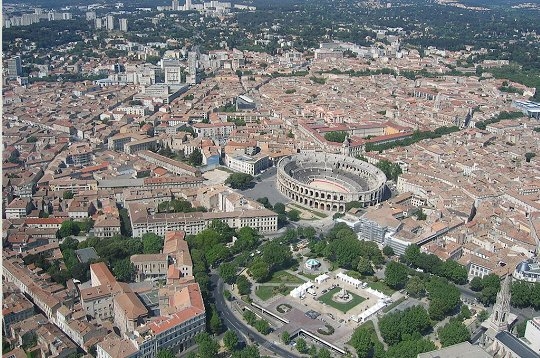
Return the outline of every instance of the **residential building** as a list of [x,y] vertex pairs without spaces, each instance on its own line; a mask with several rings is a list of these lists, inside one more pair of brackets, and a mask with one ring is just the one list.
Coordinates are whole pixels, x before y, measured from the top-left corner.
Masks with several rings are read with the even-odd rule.
[[5,210],[6,219],[17,219],[24,218],[30,213],[32,206],[32,201],[19,198],[15,198],[12,202],[8,204]]
[[4,336],[9,337],[11,336],[11,324],[22,321],[34,315],[35,313],[33,304],[23,295],[19,292],[7,293],[3,293],[2,306],[2,327]]
[[163,307],[162,311],[172,310],[172,314],[162,315],[155,319],[145,327],[139,328],[146,331],[144,338],[137,341],[141,358],[154,357],[159,349],[170,349],[174,352],[183,351],[195,344],[195,336],[205,330],[206,314],[198,283],[189,284],[173,294],[170,298],[170,302],[167,307]]
[[108,15],[106,18],[106,29],[110,31],[110,30],[114,30],[114,17],[112,15]]
[[143,281],[148,279],[152,279],[165,278],[167,274],[168,266],[168,255],[164,253],[162,254],[144,254],[132,255],[130,259],[131,263],[135,266],[135,282]]
[[131,340],[127,338],[121,338],[117,336],[113,333],[112,333],[96,345],[97,358],[138,358],[139,350]]
[[216,212],[172,213],[156,213],[152,214],[148,212],[148,208],[144,205],[138,204],[131,204],[128,207],[134,237],[139,237],[148,232],[152,232],[161,236],[165,235],[165,231],[176,230],[185,231],[187,234],[194,235],[205,229],[215,219],[223,221],[233,228],[240,228],[246,226],[252,227],[262,233],[273,233],[277,231],[277,213],[266,209],[257,209],[241,210],[229,212]]
[[7,72],[9,76],[15,77],[22,76],[22,64],[21,57],[19,56],[15,56],[13,57],[8,59],[7,62]]
[[73,194],[77,194],[82,191],[97,191],[97,180],[90,180],[68,179],[53,179],[49,181],[49,187],[51,191],[55,192],[59,192],[64,193],[62,192],[69,191],[73,193]]
[[113,298],[114,312],[114,320],[115,324],[119,329],[122,335],[124,335],[135,330],[136,327],[143,323],[143,318],[148,317],[148,311],[134,292],[125,292],[117,295]]
[[128,30],[128,20],[125,18],[120,18],[119,21],[119,27],[120,31],[125,32],[129,31]]
[[205,137],[210,138],[214,140],[219,140],[223,139],[228,138],[231,133],[235,130],[236,126],[233,122],[226,122],[222,123],[195,123],[192,127],[199,137]]

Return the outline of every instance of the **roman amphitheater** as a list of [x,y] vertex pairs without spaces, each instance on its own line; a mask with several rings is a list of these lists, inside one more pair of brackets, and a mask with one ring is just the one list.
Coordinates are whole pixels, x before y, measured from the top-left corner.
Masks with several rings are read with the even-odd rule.
[[357,200],[365,206],[373,205],[382,201],[386,180],[385,174],[373,165],[355,158],[337,154],[318,153],[306,152],[281,159],[277,167],[277,184],[279,191],[292,200],[305,206],[320,210],[338,212],[344,212],[346,203]]

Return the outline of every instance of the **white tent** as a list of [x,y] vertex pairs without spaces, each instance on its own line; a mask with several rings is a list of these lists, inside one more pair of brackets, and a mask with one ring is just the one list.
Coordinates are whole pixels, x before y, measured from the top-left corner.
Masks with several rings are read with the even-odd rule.
[[330,276],[326,274],[322,274],[320,275],[315,278],[315,282],[318,284],[320,284],[324,282],[325,281],[330,278]]
[[290,296],[297,298],[300,298],[306,295],[307,289],[313,287],[314,284],[310,281],[309,281],[305,283],[298,287],[297,287],[290,292]]

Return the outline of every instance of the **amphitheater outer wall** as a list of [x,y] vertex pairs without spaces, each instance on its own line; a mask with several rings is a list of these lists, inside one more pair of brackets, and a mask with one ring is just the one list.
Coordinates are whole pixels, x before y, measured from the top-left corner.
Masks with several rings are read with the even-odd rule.
[[[384,173],[374,166],[368,163],[352,157],[336,154],[306,152],[283,158],[277,164],[277,186],[279,191],[293,201],[312,209],[334,212],[344,212],[346,203],[353,201],[358,201],[364,206],[374,205],[382,201],[386,180]],[[296,166],[296,163],[302,163],[301,171],[312,167],[320,170],[331,171],[336,169],[344,171],[363,178],[368,186],[368,190],[354,189],[347,193],[314,188],[310,185],[295,178],[294,170],[286,170],[291,166]],[[329,180],[324,175],[320,178]]]

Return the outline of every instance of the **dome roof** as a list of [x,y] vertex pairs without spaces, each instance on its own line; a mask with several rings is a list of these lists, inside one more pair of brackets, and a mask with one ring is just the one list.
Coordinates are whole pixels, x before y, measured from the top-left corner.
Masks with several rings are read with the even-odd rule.
[[522,272],[529,271],[530,269],[530,267],[527,261],[523,261],[518,265],[516,269],[518,272]]

